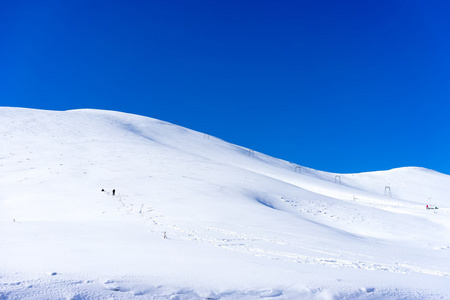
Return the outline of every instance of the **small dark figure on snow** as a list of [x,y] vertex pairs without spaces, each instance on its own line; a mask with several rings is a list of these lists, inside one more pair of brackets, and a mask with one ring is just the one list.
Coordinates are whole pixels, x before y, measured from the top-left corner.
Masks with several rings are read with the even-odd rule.
[[115,189],[112,190],[112,195],[115,196]]
[[167,236],[165,231],[164,234],[164,239],[167,239]]
[[100,191],[104,192],[106,190],[103,189]]

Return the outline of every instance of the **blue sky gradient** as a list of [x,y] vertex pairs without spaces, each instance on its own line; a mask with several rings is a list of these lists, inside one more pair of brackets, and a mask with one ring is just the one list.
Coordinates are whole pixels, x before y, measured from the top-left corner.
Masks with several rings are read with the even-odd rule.
[[330,172],[347,173],[382,170],[406,166],[420,166],[450,174],[450,54],[450,2],[442,1],[234,1],[181,1],[159,0],[150,1],[50,0],[19,1],[3,1],[0,5],[0,105],[59,110],[90,108],[115,110],[154,117],[213,135],[233,143],[305,166]]

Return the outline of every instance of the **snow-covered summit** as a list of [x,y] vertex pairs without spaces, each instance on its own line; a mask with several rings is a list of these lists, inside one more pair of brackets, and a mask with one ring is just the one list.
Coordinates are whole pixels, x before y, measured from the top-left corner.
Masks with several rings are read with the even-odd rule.
[[[0,107],[0,299],[4,296],[38,298],[43,290],[53,294],[51,298],[128,297],[178,297],[182,299],[223,299],[272,297],[276,299],[321,298],[373,299],[384,296],[414,299],[448,297],[450,293],[446,283],[450,274],[450,231],[449,212],[450,176],[426,169],[414,167],[358,174],[337,174],[314,170],[229,143],[211,136],[152,118],[110,111],[92,110],[53,111]],[[162,239],[165,231],[168,239]]]

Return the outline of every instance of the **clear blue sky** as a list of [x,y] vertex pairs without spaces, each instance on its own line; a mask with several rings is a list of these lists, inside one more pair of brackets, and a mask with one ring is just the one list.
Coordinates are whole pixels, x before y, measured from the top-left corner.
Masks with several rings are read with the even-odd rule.
[[405,166],[421,166],[450,174],[450,1],[377,1],[373,0],[359,1],[213,0],[174,1],[168,0],[139,1],[83,0],[1,1],[0,8],[0,106],[12,106],[58,110],[85,108],[107,109],[151,116],[216,136],[230,142],[311,168],[342,173],[381,170]]

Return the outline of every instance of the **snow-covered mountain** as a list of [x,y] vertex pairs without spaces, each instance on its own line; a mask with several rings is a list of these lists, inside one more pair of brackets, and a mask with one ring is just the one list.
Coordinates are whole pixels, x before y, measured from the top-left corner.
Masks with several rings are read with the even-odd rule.
[[414,167],[359,174],[332,174],[304,167],[231,144],[211,136],[155,119],[117,112],[96,110],[50,111],[0,107],[0,299],[262,299],[450,299],[450,212],[449,208],[450,177],[435,171]]

